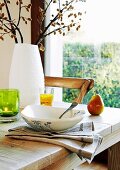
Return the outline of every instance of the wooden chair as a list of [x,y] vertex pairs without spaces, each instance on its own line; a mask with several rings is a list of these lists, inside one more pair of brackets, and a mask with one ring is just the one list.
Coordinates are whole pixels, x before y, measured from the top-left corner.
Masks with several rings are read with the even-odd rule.
[[77,101],[75,102],[81,103],[84,97],[89,90],[91,90],[94,86],[94,80],[92,79],[75,78],[59,77],[52,77],[46,76],[45,79],[45,86],[54,87],[60,87],[74,89],[79,89],[80,91],[77,98],[73,101]]

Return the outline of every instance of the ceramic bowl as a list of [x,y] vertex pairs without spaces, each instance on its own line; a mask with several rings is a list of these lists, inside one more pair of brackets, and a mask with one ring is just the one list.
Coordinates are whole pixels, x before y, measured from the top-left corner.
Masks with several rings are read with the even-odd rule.
[[[23,118],[29,126],[30,126],[34,129],[38,131],[44,130],[45,131],[61,131],[66,130],[72,127],[78,123],[82,120],[84,115],[84,111],[82,111],[74,109],[68,112],[60,119],[59,120],[59,116],[66,110],[66,108],[62,108],[47,106],[34,105],[30,105],[26,107],[25,108],[21,113],[21,114]],[[79,111],[79,114],[75,114],[78,113]]]

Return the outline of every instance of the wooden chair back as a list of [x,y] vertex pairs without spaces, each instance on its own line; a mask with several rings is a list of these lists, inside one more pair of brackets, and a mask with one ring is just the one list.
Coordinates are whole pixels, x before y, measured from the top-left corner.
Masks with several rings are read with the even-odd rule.
[[84,97],[90,89],[91,90],[94,86],[94,80],[92,79],[75,78],[59,77],[52,77],[46,76],[45,79],[45,86],[54,87],[60,87],[74,89],[79,89],[80,91],[77,98],[73,101],[75,101],[79,103],[81,103]]

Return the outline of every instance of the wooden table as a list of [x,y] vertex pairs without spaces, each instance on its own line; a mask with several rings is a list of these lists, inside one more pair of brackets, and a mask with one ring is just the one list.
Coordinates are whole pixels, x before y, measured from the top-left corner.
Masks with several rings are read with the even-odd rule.
[[[0,124],[0,170],[14,170],[18,169],[25,170],[35,170],[46,169],[53,170],[51,169],[58,170],[69,170],[74,168],[83,163],[78,157],[75,153],[72,153],[60,146],[45,143],[28,141],[22,140],[10,139],[4,136],[8,133],[7,130],[11,128],[16,126],[25,124],[25,123],[21,118],[18,122]],[[97,154],[103,151],[108,148],[108,169],[111,170],[120,170],[120,158],[119,154],[120,150],[120,109],[110,108],[105,108],[104,112],[99,116],[91,116],[87,111],[86,105],[79,105],[78,108],[83,109],[86,111],[85,117],[83,121],[93,121],[95,125],[95,130],[103,136],[103,141],[96,154]],[[62,103],[55,106],[64,106],[68,107],[68,104]]]

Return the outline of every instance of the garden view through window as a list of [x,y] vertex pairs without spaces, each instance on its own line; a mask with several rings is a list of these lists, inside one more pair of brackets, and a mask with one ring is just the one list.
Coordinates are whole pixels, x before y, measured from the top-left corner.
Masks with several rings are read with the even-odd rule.
[[[62,42],[62,47],[63,63],[62,72],[64,77],[71,77],[90,78],[94,79],[95,83],[94,87],[86,96],[83,101],[86,105],[94,93],[98,93],[102,96],[105,106],[114,107],[120,107],[120,31],[119,18],[120,12],[118,8],[120,4],[119,0],[111,0],[109,3],[109,0],[103,1],[105,0],[98,0],[96,3],[96,0],[89,0],[83,6],[82,10],[86,12],[82,19],[81,23],[81,27],[80,31],[71,30],[67,35],[63,37]],[[77,91],[75,90],[63,89],[63,101],[71,102],[76,95],[77,95]],[[77,10],[81,10],[79,9],[77,6]]]
[[[100,49],[95,48],[95,45],[89,44],[74,43],[70,44],[71,43],[65,43],[64,46],[64,51],[63,55],[64,57],[63,72],[63,76],[68,77],[80,77],[93,78],[95,81],[95,85],[93,89],[88,93],[84,99],[84,103],[87,103],[91,97],[94,93],[94,92],[99,93],[102,97],[104,101],[105,106],[116,107],[120,107],[120,55],[120,44],[116,43],[102,43],[99,48]],[[76,91],[75,90],[71,91],[67,89],[64,92],[63,98],[65,102],[66,101],[70,102],[72,98],[76,93]]]

